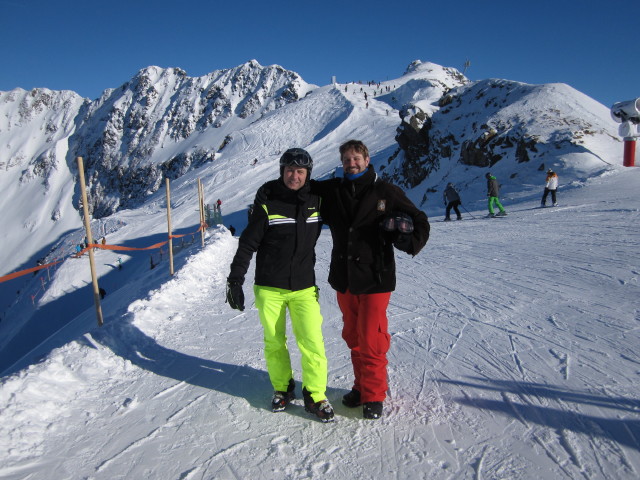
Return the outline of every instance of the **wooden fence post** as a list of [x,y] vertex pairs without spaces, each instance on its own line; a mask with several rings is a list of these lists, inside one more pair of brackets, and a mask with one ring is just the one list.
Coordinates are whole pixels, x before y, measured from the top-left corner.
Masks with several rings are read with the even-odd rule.
[[[77,157],[77,160],[82,198],[85,229],[88,244],[93,244],[93,240],[90,223],[89,213],[84,171],[83,161],[82,157]],[[88,249],[91,273],[94,295],[94,300],[96,311],[98,327],[103,325],[103,318],[100,301],[99,287],[95,268],[95,264],[93,248]]]
[[166,195],[167,211],[168,233],[169,258],[170,274],[173,275],[174,273],[173,255],[172,240],[171,208],[170,185],[169,178],[166,178]]
[[202,184],[200,178],[198,178],[198,190],[199,206],[200,216],[201,234],[201,238],[202,248],[205,244],[205,231],[204,227],[205,223],[204,208],[204,194]]

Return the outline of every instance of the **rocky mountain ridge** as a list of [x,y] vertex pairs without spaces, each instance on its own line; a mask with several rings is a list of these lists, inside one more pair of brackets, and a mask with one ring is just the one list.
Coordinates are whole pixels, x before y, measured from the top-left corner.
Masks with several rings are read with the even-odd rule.
[[[543,170],[546,164],[553,163],[557,154],[583,153],[589,149],[590,140],[602,135],[614,143],[621,142],[609,118],[609,109],[565,84],[528,85],[520,82],[498,79],[487,79],[458,86],[447,91],[436,101],[438,108],[423,109],[425,104],[418,102],[408,102],[400,111],[401,123],[397,130],[396,140],[399,147],[389,160],[391,168],[385,168],[385,176],[406,187],[412,188],[422,183],[433,172],[439,170],[443,161],[452,161],[465,166],[483,168],[492,167],[505,158],[518,164],[529,163],[535,164],[536,170]],[[517,176],[517,172],[512,172],[511,178]]]
[[[158,189],[163,177],[176,178],[193,168],[213,160],[217,148],[207,145],[200,148],[190,145],[188,140],[197,133],[212,129],[219,130],[220,146],[224,145],[224,138],[240,126],[248,124],[268,112],[300,99],[313,87],[302,80],[300,76],[279,66],[263,67],[253,60],[235,68],[215,71],[202,77],[192,78],[179,68],[147,67],[119,88],[106,90],[98,100],[90,101],[68,91],[56,92],[45,89],[35,89],[29,92],[18,89],[8,92],[0,92],[0,108],[6,119],[0,130],[0,141],[4,138],[10,154],[0,160],[0,165],[6,169],[18,166],[24,168],[20,181],[27,182],[39,178],[47,185],[50,172],[65,160],[70,171],[76,171],[73,160],[77,156],[84,157],[92,214],[97,218],[109,215],[119,209],[133,206]],[[20,131],[34,122],[40,122],[41,137],[28,139],[29,145],[17,145]],[[175,147],[168,155],[160,152],[168,143]],[[61,140],[68,144],[66,151],[58,149]],[[228,122],[234,124],[229,128],[224,128]]]
[[[90,101],[68,91],[55,92],[43,89],[0,92],[0,144],[7,147],[0,163],[4,170],[21,167],[20,183],[40,180],[47,188],[51,183],[51,176],[65,161],[67,170],[75,175],[74,157],[82,156],[85,160],[91,212],[95,218],[105,217],[121,209],[134,207],[159,188],[164,177],[175,179],[194,169],[211,162],[231,142],[234,133],[260,121],[268,113],[302,100],[319,87],[307,84],[298,74],[276,65],[265,67],[253,60],[237,67],[194,78],[179,68],[147,67],[118,88],[105,90],[100,98]],[[492,79],[471,82],[455,69],[417,60],[410,64],[402,77],[379,88],[371,100],[387,105],[400,114],[394,150],[380,165],[384,176],[407,188],[416,188],[441,168],[444,161],[477,168],[491,167],[503,159],[513,159],[518,163],[535,162],[538,170],[563,145],[582,152],[589,136],[602,134],[618,141],[605,107],[565,85],[559,84],[534,86],[506,80]],[[33,131],[35,125],[40,133],[37,137],[21,138],[21,130]],[[72,203],[78,208],[79,196],[77,190]]]

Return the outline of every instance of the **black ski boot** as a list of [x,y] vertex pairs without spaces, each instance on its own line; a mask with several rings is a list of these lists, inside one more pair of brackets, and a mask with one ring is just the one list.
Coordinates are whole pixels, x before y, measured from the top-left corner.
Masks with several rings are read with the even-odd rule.
[[378,419],[382,416],[383,410],[383,402],[367,402],[363,404],[363,418],[368,419]]
[[324,423],[334,422],[334,413],[333,408],[330,403],[327,399],[318,402],[314,402],[312,398],[310,393],[303,386],[303,395],[305,407],[306,411],[315,415]]
[[359,391],[353,388],[351,391],[343,396],[342,400],[342,404],[350,408],[353,408],[361,405],[361,395]]
[[274,391],[271,406],[272,404],[272,412],[278,412],[283,411],[294,398],[295,400],[295,383],[293,379],[290,379],[288,387],[286,392],[282,391]]

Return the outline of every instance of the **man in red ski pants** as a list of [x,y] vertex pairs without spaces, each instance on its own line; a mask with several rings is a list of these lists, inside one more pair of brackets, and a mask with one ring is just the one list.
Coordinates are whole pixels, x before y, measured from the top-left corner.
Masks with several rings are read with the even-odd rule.
[[[364,397],[368,403],[384,401],[387,389],[387,372],[386,368],[388,363],[386,356],[390,346],[390,338],[386,313],[386,309],[390,300],[391,292],[373,294],[353,295],[348,291],[344,293],[337,292],[337,300],[342,313],[344,323],[342,336],[351,351],[351,357],[354,373],[354,383],[352,392],[360,392],[360,399],[355,399],[358,405]],[[346,399],[347,405],[354,403]],[[351,393],[352,397],[357,394]]]
[[379,178],[370,162],[369,151],[362,141],[350,140],[339,147],[345,177],[311,183],[311,190],[322,197],[321,212],[324,223],[330,226],[333,244],[328,282],[336,291],[344,323],[342,335],[351,351],[354,379],[352,390],[343,397],[343,404],[349,407],[363,406],[363,418],[376,419],[382,416],[387,387],[387,354],[390,344],[386,311],[392,292],[396,285],[394,247],[415,256],[427,242],[430,229],[427,216],[411,202],[400,188]]

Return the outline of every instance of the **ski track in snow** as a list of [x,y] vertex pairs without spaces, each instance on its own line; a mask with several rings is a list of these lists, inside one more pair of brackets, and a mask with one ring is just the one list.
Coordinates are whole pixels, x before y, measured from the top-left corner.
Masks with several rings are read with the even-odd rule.
[[[317,268],[330,373],[328,395],[336,411],[336,423],[323,425],[306,414],[299,398],[284,413],[273,414],[268,408],[271,391],[262,356],[262,340],[250,281],[245,285],[246,311],[232,311],[224,301],[224,280],[237,243],[224,231],[213,231],[204,250],[195,248],[183,268],[143,299],[133,302],[122,317],[108,317],[105,326],[52,353],[46,360],[3,380],[0,431],[0,478],[70,478],[245,479],[354,478],[358,479],[637,478],[640,473],[640,415],[638,333],[638,212],[606,212],[607,205],[596,202],[579,207],[516,211],[505,221],[433,222],[431,237],[423,252],[414,258],[397,253],[398,287],[388,308],[392,345],[389,355],[389,395],[381,421],[361,420],[361,410],[344,408],[339,398],[351,388],[350,355],[340,336],[341,319],[333,292],[326,282],[330,252],[330,234],[324,230],[319,242]],[[301,397],[299,354],[290,335],[291,352],[298,392]],[[596,223],[585,223],[576,214],[598,214]],[[561,226],[567,242],[558,242],[554,228]]]

